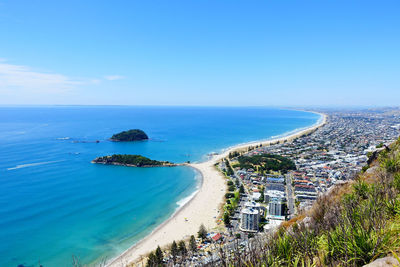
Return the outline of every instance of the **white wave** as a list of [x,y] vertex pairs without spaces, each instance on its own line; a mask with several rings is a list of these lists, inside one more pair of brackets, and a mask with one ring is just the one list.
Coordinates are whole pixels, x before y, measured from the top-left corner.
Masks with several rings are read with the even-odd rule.
[[176,203],[178,206],[177,210],[178,210],[184,206],[197,194],[200,189],[201,185],[203,181],[203,177],[202,177],[201,173],[197,172],[197,169],[196,171],[195,180],[197,181],[196,184],[196,189],[193,193],[186,197],[176,202]]
[[198,190],[195,191],[190,195],[176,202],[177,206],[178,204],[178,209],[184,206],[197,194]]
[[63,161],[64,160],[61,160],[57,161],[49,161],[45,162],[31,163],[18,165],[14,167],[8,168],[6,169],[9,170],[14,170],[24,168],[37,166],[42,165],[54,163]]
[[62,137],[58,138],[55,139],[59,140],[68,140],[72,138],[69,137]]

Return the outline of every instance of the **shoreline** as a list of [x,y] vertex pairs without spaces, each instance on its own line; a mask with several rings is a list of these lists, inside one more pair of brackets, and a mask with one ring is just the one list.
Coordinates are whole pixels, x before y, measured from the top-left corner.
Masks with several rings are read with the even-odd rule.
[[222,150],[220,154],[213,155],[204,162],[185,164],[187,166],[195,169],[199,172],[201,181],[198,189],[194,196],[181,207],[180,207],[165,221],[158,226],[148,235],[116,257],[111,260],[105,265],[111,267],[132,264],[142,266],[146,263],[145,259],[147,254],[156,249],[157,246],[163,247],[169,244],[174,240],[179,240],[186,239],[192,235],[196,235],[200,225],[204,224],[207,229],[211,229],[218,226],[217,219],[220,214],[219,209],[220,205],[224,202],[224,196],[226,192],[226,178],[215,168],[214,164],[227,157],[231,152],[246,149],[250,146],[262,144],[264,146],[277,142],[290,141],[316,130],[324,125],[327,121],[327,115],[316,112],[308,111],[322,116],[316,123],[303,129],[296,129],[283,135],[268,140],[254,141],[229,147],[226,149]]

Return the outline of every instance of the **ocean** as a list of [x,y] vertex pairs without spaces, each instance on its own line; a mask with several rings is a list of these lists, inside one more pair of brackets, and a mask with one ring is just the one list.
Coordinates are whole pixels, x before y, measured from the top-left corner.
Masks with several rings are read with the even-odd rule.
[[[89,163],[95,157],[112,154],[140,154],[152,159],[169,161],[177,163],[189,161],[194,162],[206,160],[209,153],[219,152],[233,145],[280,136],[314,124],[321,118],[318,114],[300,111],[271,108],[195,107],[142,107],[120,106],[42,106],[38,107],[0,107],[0,266],[71,266],[74,258],[85,264],[96,264],[116,256],[144,237],[170,216],[192,196],[200,184],[199,174],[191,168],[183,166],[173,167],[138,168],[100,165]],[[136,128],[144,130],[149,136],[149,141],[133,142],[108,142],[113,133]]]

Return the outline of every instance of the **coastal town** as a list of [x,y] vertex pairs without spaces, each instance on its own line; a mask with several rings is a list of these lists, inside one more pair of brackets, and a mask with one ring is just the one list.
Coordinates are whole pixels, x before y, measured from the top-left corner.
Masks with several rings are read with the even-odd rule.
[[326,1],[183,1],[96,1],[0,0],[0,171],[0,267],[316,267],[400,267],[400,0]]
[[[217,169],[225,175],[228,189],[225,195],[225,203],[219,217],[219,226],[213,229],[207,229],[203,226],[186,241],[181,241],[176,247],[160,249],[149,255],[147,266],[162,264],[170,266],[189,266],[218,265],[223,258],[235,251],[245,252],[251,245],[252,241],[266,233],[274,231],[281,223],[310,208],[318,197],[326,193],[337,184],[342,184],[354,178],[368,163],[369,158],[377,151],[381,150],[397,139],[400,134],[400,109],[385,108],[385,109],[351,110],[347,111],[327,110],[322,111],[326,116],[326,121],[322,126],[291,140],[283,138],[268,145],[260,144],[233,151],[226,157],[215,164]],[[274,162],[281,163],[274,166]]]

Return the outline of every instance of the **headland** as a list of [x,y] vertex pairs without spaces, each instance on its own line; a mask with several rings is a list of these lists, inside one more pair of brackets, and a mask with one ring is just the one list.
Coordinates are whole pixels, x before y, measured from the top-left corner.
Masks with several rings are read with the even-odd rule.
[[246,150],[251,146],[262,144],[264,146],[279,142],[291,141],[301,136],[309,134],[325,124],[327,120],[327,116],[321,113],[317,113],[322,117],[317,123],[311,126],[278,138],[267,140],[251,142],[230,147],[219,154],[213,154],[206,162],[186,164],[200,172],[202,179],[201,186],[193,198],[177,211],[166,221],[159,226],[150,234],[118,256],[110,261],[107,266],[114,267],[125,266],[129,264],[135,264],[135,266],[144,266],[146,262],[146,255],[158,246],[162,247],[168,245],[174,240],[179,240],[186,239],[196,234],[201,223],[208,229],[212,229],[218,226],[217,218],[221,215],[220,209],[223,204],[227,186],[225,177],[216,169],[215,164],[227,157],[232,152]]

